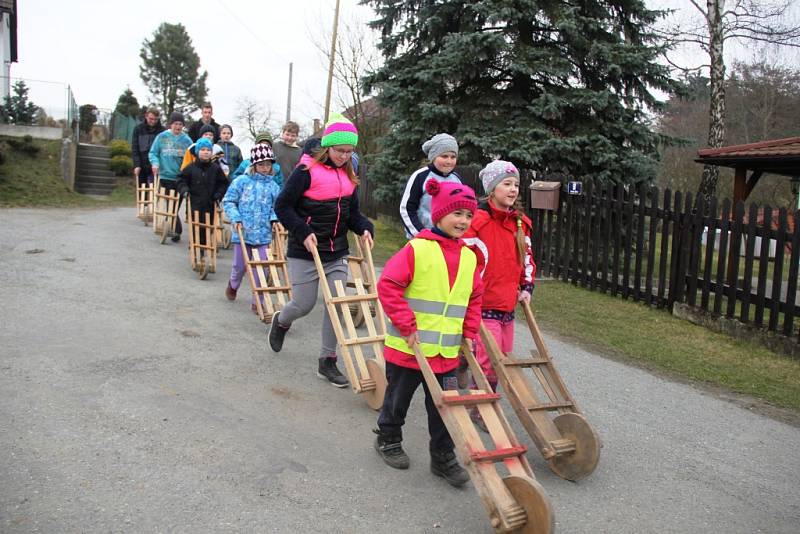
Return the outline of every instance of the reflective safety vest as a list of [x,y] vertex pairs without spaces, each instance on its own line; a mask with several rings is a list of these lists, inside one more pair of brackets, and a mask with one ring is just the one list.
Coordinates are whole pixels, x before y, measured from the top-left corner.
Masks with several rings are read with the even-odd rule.
[[[464,319],[472,292],[474,275],[477,262],[475,254],[465,246],[461,248],[459,266],[454,285],[450,288],[447,264],[439,244],[435,241],[424,239],[413,239],[409,242],[414,250],[415,263],[413,280],[403,293],[415,316],[421,351],[428,358],[440,355],[446,358],[457,358],[461,344]],[[413,350],[407,346],[406,340],[393,325],[389,322],[385,339],[386,346],[408,354],[413,354]]]

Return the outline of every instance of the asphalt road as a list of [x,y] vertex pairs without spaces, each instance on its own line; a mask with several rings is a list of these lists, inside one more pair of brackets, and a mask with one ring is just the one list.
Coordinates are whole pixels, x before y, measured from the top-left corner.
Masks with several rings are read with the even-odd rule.
[[[457,491],[428,472],[426,419],[420,392],[409,414],[405,446],[413,462],[410,470],[401,473],[385,466],[371,447],[376,414],[347,389],[335,389],[315,376],[321,306],[292,328],[281,354],[268,350],[264,328],[251,313],[245,287],[236,303],[226,301],[223,294],[232,252],[221,254],[218,273],[201,282],[190,272],[185,245],[159,245],[152,232],[135,219],[132,208],[102,210],[0,210],[0,532],[205,532],[490,533],[489,523],[472,485]],[[699,391],[604,358],[548,337],[548,344],[566,383],[605,443],[598,469],[590,478],[573,484],[553,475],[506,404],[506,413],[529,450],[528,456],[554,507],[558,533],[798,533],[799,527],[800,430]],[[518,351],[530,343],[518,328]]]

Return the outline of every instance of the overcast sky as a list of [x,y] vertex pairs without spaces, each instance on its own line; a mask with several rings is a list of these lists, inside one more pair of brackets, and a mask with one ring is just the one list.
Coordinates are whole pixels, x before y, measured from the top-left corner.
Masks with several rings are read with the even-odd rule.
[[[328,65],[312,42],[312,36],[329,35],[336,0],[161,0],[56,2],[52,0],[19,0],[19,62],[12,65],[12,77],[59,82],[71,86],[78,104],[93,104],[101,108],[113,109],[121,92],[129,86],[142,104],[150,102],[151,98],[139,77],[139,53],[144,39],[150,37],[161,22],[183,23],[201,60],[201,68],[208,71],[209,98],[214,106],[214,117],[220,123],[231,122],[236,130],[234,141],[241,142],[244,134],[234,119],[238,100],[245,95],[269,104],[278,123],[285,119],[289,61],[294,63],[292,118],[309,130],[314,118],[322,117]],[[54,116],[63,116],[63,86],[31,81],[31,99]],[[357,0],[341,0],[343,20],[372,20],[371,9],[359,6]],[[661,8],[689,6],[688,0],[650,0],[650,6]],[[749,59],[753,51],[730,44],[726,54],[728,61],[737,55]],[[702,55],[688,53],[683,56],[685,64],[702,62]]]
[[[113,109],[120,94],[129,86],[141,104],[149,102],[151,97],[139,77],[139,53],[144,39],[150,37],[161,22],[183,23],[201,60],[201,69],[208,71],[209,100],[214,104],[214,116],[219,123],[234,122],[237,100],[244,95],[269,103],[278,122],[285,120],[289,62],[293,62],[292,118],[309,128],[313,120],[323,114],[328,66],[311,41],[311,33],[320,33],[322,25],[328,26],[324,34],[330,34],[336,0],[163,0],[55,2],[51,0],[19,0],[19,63],[12,64],[11,77],[60,82],[71,86],[79,105],[90,103],[102,108]],[[30,81],[32,101],[37,104],[53,108],[62,104],[61,86]],[[341,0],[341,18],[357,16],[364,20],[370,19],[371,10],[358,6],[357,0]],[[234,140],[243,136],[240,128]]]

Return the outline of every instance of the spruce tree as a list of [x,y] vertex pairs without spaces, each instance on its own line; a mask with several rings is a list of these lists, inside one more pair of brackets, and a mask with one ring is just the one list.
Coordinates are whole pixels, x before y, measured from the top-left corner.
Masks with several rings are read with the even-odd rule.
[[127,88],[119,97],[114,111],[121,114],[135,119],[140,117],[140,104],[130,88]]
[[663,49],[649,28],[663,14],[647,9],[641,0],[580,1],[532,0],[417,0],[413,1],[363,0],[374,8],[378,17],[371,25],[383,33],[379,46],[386,60],[381,68],[367,76],[367,90],[378,89],[381,104],[392,110],[390,133],[383,138],[383,151],[371,174],[381,182],[380,196],[393,197],[404,186],[405,173],[421,159],[420,144],[431,135],[443,131],[454,135],[462,146],[458,163],[483,164],[497,155],[520,166],[542,172],[561,171],[578,179],[593,178],[628,183],[653,180],[656,171],[658,134],[654,133],[647,112],[660,107],[652,89],[671,93],[678,87],[666,67],[656,62]]
[[184,26],[180,23],[176,24],[162,23],[154,33],[152,39],[144,41],[140,54],[142,62],[140,69],[140,77],[158,103],[164,113],[168,115],[174,111],[186,113],[199,109],[207,95],[206,81],[208,74],[206,70],[199,74],[200,59]]

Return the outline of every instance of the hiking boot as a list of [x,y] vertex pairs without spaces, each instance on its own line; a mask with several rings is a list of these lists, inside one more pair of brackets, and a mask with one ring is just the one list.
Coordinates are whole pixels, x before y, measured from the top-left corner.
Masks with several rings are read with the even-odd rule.
[[237,290],[232,288],[229,281],[227,286],[225,290],[225,294],[226,298],[230,301],[234,301],[236,299],[237,295]]
[[283,345],[285,336],[288,331],[289,327],[283,327],[278,321],[280,312],[276,312],[272,317],[271,326],[268,337],[271,349],[275,352],[280,352]]
[[334,387],[343,388],[349,385],[347,378],[340,372],[336,364],[336,358],[319,358],[319,365],[317,373],[318,377],[328,380]]
[[464,485],[470,479],[467,472],[459,463],[453,450],[448,450],[444,451],[431,451],[431,471],[434,475],[442,477],[452,486],[457,487]]
[[478,428],[482,431],[488,434],[489,431],[477,407],[473,407],[470,411],[470,417],[472,421],[475,425]]
[[402,438],[398,436],[388,436],[384,434],[377,428],[372,431],[377,435],[374,447],[386,464],[395,469],[408,469],[410,464],[409,458],[401,446]]

